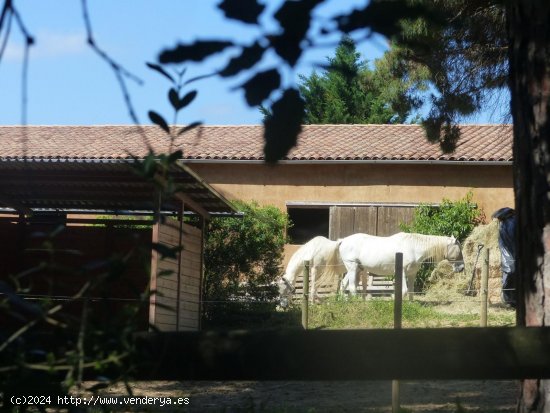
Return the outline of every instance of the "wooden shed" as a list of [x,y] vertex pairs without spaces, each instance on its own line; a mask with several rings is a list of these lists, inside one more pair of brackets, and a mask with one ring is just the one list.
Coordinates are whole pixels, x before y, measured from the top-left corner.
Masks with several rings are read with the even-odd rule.
[[[28,300],[47,296],[51,299],[65,300],[77,293],[84,283],[106,270],[101,264],[113,256],[124,257],[125,268],[122,276],[110,285],[109,291],[96,291],[90,300],[101,304],[101,311],[112,316],[127,300],[137,300],[149,285],[152,292],[148,304],[140,316],[140,328],[147,329],[149,324],[164,331],[195,330],[200,329],[200,308],[203,267],[203,252],[204,222],[214,215],[235,215],[236,211],[227,200],[180,161],[173,164],[165,178],[174,184],[175,192],[163,193],[155,183],[136,173],[135,162],[147,155],[151,149],[161,152],[162,146],[147,147],[137,129],[122,140],[111,139],[105,128],[77,128],[80,133],[76,133],[74,128],[52,127],[2,127],[0,131],[0,229],[4,242],[0,254],[0,270],[3,278],[36,267],[53,253],[45,245],[55,245],[55,257],[64,268],[81,268],[77,275],[47,269],[34,271],[32,281],[27,281],[30,276],[19,277],[21,281],[33,287],[27,295]],[[173,248],[174,255],[161,260],[159,244]],[[82,132],[102,130],[100,136]],[[130,214],[134,220],[122,219]]]

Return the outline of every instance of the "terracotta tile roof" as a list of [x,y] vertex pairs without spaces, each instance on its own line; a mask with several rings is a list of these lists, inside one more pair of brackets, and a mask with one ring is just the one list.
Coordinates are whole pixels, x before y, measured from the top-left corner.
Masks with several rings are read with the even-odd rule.
[[[417,125],[308,125],[303,128],[298,145],[288,155],[287,160],[360,160],[364,161],[387,160],[420,161],[440,160],[445,161],[482,161],[507,162],[512,160],[512,125],[461,125],[462,135],[454,154],[443,154],[438,145],[428,143],[421,127]],[[0,126],[0,159],[80,159],[84,160],[105,159],[129,159],[132,155],[143,158],[148,152],[147,143],[158,153],[169,151],[170,141],[158,126],[146,126],[139,128],[135,126],[30,126],[25,128],[16,126]],[[174,143],[174,149],[183,149],[185,158],[191,160],[241,160],[254,161],[263,160],[263,128],[259,124],[238,126],[203,126],[180,136]]]

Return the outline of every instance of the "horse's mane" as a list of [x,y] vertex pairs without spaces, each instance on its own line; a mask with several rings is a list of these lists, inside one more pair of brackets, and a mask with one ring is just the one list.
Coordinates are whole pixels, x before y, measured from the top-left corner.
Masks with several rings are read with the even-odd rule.
[[445,236],[429,235],[414,233],[400,233],[402,239],[411,242],[414,246],[424,250],[423,259],[428,260],[440,261],[444,259],[447,252],[447,247],[449,243],[449,238]]

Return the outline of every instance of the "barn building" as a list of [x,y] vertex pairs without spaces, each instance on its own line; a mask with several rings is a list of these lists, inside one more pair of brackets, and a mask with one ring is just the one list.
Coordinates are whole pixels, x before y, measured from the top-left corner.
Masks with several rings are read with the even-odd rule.
[[463,199],[470,190],[473,194],[473,199],[488,217],[496,210],[505,206],[514,207],[512,155],[512,125],[461,125],[461,137],[454,153],[443,154],[438,144],[428,143],[421,125],[308,125],[303,127],[297,146],[278,165],[266,165],[263,160],[263,131],[261,126],[205,126],[186,138],[184,149],[187,164],[228,199],[256,200],[261,204],[272,204],[288,212],[294,224],[289,232],[295,245],[288,245],[289,253],[314,235],[323,235],[335,239],[355,232],[388,235],[399,231],[399,223],[410,220],[414,207],[421,203],[438,204],[444,198],[454,200]]
[[[203,224],[192,226],[182,220],[186,212],[192,212],[203,221],[214,214],[235,214],[228,200],[238,199],[274,205],[288,212],[294,224],[290,231],[292,242],[287,248],[287,258],[301,244],[316,235],[338,238],[354,232],[387,235],[399,231],[399,223],[410,220],[414,207],[421,203],[438,204],[444,197],[456,201],[472,191],[474,200],[487,216],[500,207],[514,207],[512,159],[512,125],[463,125],[455,153],[443,154],[438,144],[428,143],[422,128],[417,125],[305,125],[297,145],[285,159],[274,165],[264,164],[262,125],[251,126],[201,126],[171,140],[157,126],[54,126],[0,127],[0,205],[3,209],[2,231],[16,241],[3,249],[2,273],[15,272],[17,263],[33,261],[30,257],[21,257],[22,251],[39,250],[30,234],[38,227],[62,219],[69,231],[65,231],[67,239],[59,242],[86,250],[91,258],[104,257],[107,251],[127,251],[138,236],[148,245],[158,241],[177,246],[186,244],[181,256],[160,262],[155,251],[150,249],[149,261],[154,273],[150,280],[144,273],[133,278],[137,285],[122,280],[117,291],[121,299],[135,297],[136,291],[150,282],[153,288],[164,290],[162,295],[151,297],[144,319],[164,330],[198,329],[202,266]],[[158,154],[182,149],[184,158],[171,173],[182,189],[175,197],[160,200],[153,187],[131,171],[132,161],[146,156],[150,149]],[[155,209],[173,217],[150,225],[140,222],[146,229],[130,231],[115,221],[97,226],[83,225],[84,217],[125,213],[151,215]],[[74,293],[74,289],[62,290],[71,283],[59,282],[59,295]],[[174,270],[172,277],[156,277],[167,269]],[[163,310],[166,305],[173,311]]]

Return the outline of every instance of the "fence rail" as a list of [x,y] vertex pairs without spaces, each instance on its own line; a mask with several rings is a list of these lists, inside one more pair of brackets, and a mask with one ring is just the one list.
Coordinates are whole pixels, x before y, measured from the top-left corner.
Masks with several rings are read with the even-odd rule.
[[533,328],[515,327],[511,328],[465,328],[386,330],[330,330],[254,331],[167,333],[137,333],[137,368],[135,376],[138,380],[352,380],[387,379],[505,379],[550,378],[550,327]]

